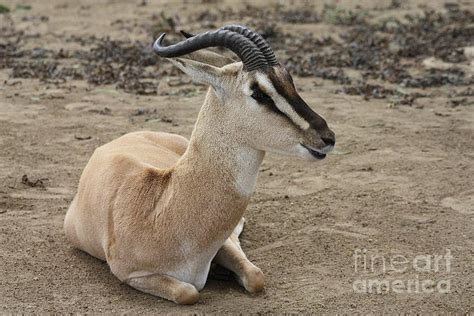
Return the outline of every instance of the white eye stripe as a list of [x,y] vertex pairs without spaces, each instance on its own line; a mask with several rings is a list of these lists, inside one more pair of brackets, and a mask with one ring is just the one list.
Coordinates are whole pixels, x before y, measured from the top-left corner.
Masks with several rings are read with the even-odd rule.
[[261,87],[263,87],[267,93],[271,96],[274,102],[276,107],[282,112],[288,116],[293,122],[303,130],[307,129],[311,125],[307,121],[298,114],[287,101],[287,100],[278,93],[269,79],[264,75],[260,73],[256,73],[256,79]]

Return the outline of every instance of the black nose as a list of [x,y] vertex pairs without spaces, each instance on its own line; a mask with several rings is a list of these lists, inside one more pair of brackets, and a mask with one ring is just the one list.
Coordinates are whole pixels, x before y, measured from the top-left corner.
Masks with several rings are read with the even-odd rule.
[[335,137],[321,137],[321,138],[326,145],[329,146],[334,146],[335,144]]

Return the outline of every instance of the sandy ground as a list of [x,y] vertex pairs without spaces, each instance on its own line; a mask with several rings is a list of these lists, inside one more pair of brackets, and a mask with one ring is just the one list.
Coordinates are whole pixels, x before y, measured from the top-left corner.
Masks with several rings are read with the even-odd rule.
[[[0,78],[0,312],[31,313],[60,312],[156,313],[181,312],[311,312],[474,312],[473,270],[474,162],[474,114],[472,106],[448,107],[444,87],[433,89],[432,97],[417,99],[417,106],[389,107],[387,100],[365,100],[360,97],[333,93],[337,87],[331,81],[309,78],[295,78],[296,84],[305,100],[328,121],[337,136],[337,151],[323,161],[312,163],[269,154],[262,165],[256,193],[246,213],[247,224],[241,237],[243,249],[252,261],[265,272],[267,289],[259,295],[249,295],[234,281],[211,276],[197,305],[184,307],[137,291],[121,283],[110,272],[106,264],[72,248],[63,235],[62,224],[66,210],[75,193],[81,172],[96,147],[127,132],[142,130],[166,131],[189,137],[205,92],[204,87],[185,85],[195,92],[185,96],[177,94],[146,96],[129,94],[110,86],[92,86],[83,81],[70,81],[58,85],[41,82],[36,79],[11,80],[9,69],[1,69]],[[113,38],[144,38],[137,32],[124,33],[110,21],[120,19],[138,23],[152,12],[190,10],[190,4],[150,2],[145,8],[127,1],[81,2],[53,1],[31,1],[32,11],[14,11],[10,15],[21,29],[42,35],[31,41],[31,45],[43,45],[49,48],[79,45],[64,40],[71,35],[109,35]],[[423,293],[357,293],[353,288],[354,282],[368,279],[391,280],[433,280],[436,284]],[[372,271],[361,271],[361,257],[355,262],[358,249],[389,260],[401,255],[409,262],[405,271],[383,269],[380,259]],[[439,271],[420,272],[411,265],[417,256],[446,255],[448,250],[453,256],[448,270],[443,258]],[[439,293],[436,283],[449,281],[449,293]],[[43,23],[23,16],[46,15],[50,19]],[[174,91],[163,78],[158,91]],[[2,1],[13,8],[19,1]],[[331,27],[318,25],[320,29],[331,32]],[[135,115],[138,108],[145,111],[143,115]],[[21,182],[26,174],[30,185]]]

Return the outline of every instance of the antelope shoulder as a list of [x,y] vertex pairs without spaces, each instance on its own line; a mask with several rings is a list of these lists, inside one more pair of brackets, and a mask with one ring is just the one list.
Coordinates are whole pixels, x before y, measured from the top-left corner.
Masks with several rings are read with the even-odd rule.
[[[147,234],[155,235],[153,222],[156,218],[159,201],[165,192],[173,166],[179,159],[186,149],[188,141],[183,137],[176,135],[164,133],[144,132],[135,132],[123,136],[96,149],[83,172],[79,184],[78,192],[67,214],[65,221],[66,235],[76,247],[100,259],[105,260],[115,255],[120,256],[121,247],[129,248],[133,239],[139,244],[131,249],[141,249],[140,243],[148,238]],[[117,243],[122,244],[118,248]],[[125,236],[135,236],[130,238]]]

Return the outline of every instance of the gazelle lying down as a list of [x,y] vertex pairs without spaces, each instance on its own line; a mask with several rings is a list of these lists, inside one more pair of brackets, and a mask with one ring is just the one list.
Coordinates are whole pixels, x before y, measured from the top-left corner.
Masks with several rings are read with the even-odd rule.
[[[68,239],[78,248],[108,263],[113,274],[134,288],[182,304],[193,304],[199,299],[199,290],[204,287],[212,260],[235,273],[240,283],[250,292],[260,291],[265,286],[262,271],[249,261],[240,246],[238,237],[244,226],[243,214],[254,191],[259,168],[266,151],[292,155],[312,160],[323,159],[335,144],[335,137],[323,118],[311,110],[295,90],[291,76],[283,66],[278,63],[272,50],[261,36],[241,26],[232,25],[194,36],[183,32],[187,38],[180,43],[166,47],[162,45],[164,34],[154,43],[154,50],[159,56],[173,58],[169,60],[196,81],[210,85],[190,141],[178,135],[155,132],[139,132],[127,134],[96,149],[81,177],[77,194],[65,217],[65,231]],[[204,49],[214,46],[227,47],[243,61],[239,62]]]

